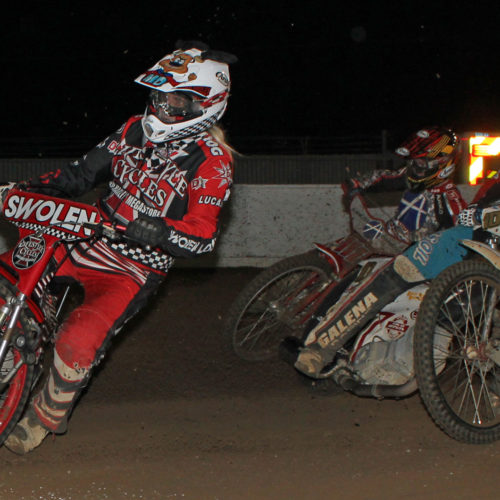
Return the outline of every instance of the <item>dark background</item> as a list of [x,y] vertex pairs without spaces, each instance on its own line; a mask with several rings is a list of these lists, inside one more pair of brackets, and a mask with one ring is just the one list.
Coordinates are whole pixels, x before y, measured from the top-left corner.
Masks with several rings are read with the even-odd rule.
[[393,144],[422,125],[438,123],[464,130],[500,131],[500,91],[498,54],[500,18],[499,2],[472,2],[465,6],[455,2],[373,1],[358,2],[318,1],[185,1],[177,2],[102,2],[99,6],[84,2],[20,2],[3,10],[1,43],[2,91],[1,96],[0,145],[15,144],[20,155],[35,143],[43,155],[45,143],[79,154],[117,128],[129,115],[143,112],[148,92],[132,80],[171,50],[177,39],[201,39],[215,48],[235,53],[240,61],[231,68],[233,84],[229,108],[222,122],[232,142],[247,154],[264,151],[271,141],[280,137],[316,137],[335,142],[337,137],[377,135],[384,129]]

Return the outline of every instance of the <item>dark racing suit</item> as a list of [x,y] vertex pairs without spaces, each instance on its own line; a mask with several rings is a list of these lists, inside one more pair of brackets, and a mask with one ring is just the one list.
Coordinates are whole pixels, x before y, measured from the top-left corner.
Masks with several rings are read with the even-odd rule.
[[79,160],[61,169],[28,181],[24,187],[28,190],[59,196],[63,193],[69,197],[79,196],[106,180],[109,188],[96,204],[103,218],[124,225],[142,215],[162,219],[164,226],[163,247],[149,250],[125,242],[116,243],[103,238],[93,243],[80,243],[69,252],[61,246],[56,253],[59,268],[55,276],[70,277],[83,285],[85,295],[83,303],[72,312],[57,334],[53,366],[48,381],[33,402],[36,413],[45,427],[55,432],[64,432],[69,414],[81,390],[86,384],[92,367],[101,359],[110,340],[132,316],[143,307],[165,277],[175,257],[194,257],[212,251],[217,236],[219,211],[229,195],[232,179],[232,156],[208,133],[160,144],[144,142],[140,116],[136,116]]

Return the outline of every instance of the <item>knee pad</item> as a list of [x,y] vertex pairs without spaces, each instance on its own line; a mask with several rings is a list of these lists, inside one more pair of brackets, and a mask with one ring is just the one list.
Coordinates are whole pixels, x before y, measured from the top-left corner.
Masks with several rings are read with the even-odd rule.
[[98,351],[101,347],[112,327],[111,320],[93,309],[82,306],[75,310],[64,324],[57,336],[56,341],[56,349],[62,361],[69,367],[76,370],[82,369],[89,370],[94,362]]
[[409,283],[413,283],[421,281],[426,281],[424,276],[413,262],[409,258],[404,255],[400,255],[395,258],[393,265],[393,270],[405,281]]

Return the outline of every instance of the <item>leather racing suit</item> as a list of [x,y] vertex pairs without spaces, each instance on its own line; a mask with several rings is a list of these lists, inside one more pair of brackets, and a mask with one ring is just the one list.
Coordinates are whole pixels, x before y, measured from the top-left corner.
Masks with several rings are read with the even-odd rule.
[[439,185],[419,191],[408,189],[406,178],[406,166],[395,171],[389,170],[376,170],[368,175],[355,179],[355,188],[368,192],[380,192],[400,190],[404,190],[394,216],[388,223],[388,230],[395,236],[408,243],[417,241],[429,234],[455,225],[457,216],[467,205],[455,184],[449,180]]
[[115,133],[108,137],[79,160],[55,171],[27,181],[23,187],[28,190],[56,196],[78,197],[106,180],[109,188],[96,204],[104,219],[126,225],[139,216],[160,218],[164,226],[163,247],[149,250],[124,242],[116,243],[103,238],[91,243],[81,243],[68,250],[61,245],[55,256],[58,266],[56,277],[70,278],[82,284],[85,292],[83,303],[72,312],[57,334],[53,365],[47,382],[33,402],[38,417],[45,427],[54,432],[65,432],[70,412],[82,388],[86,385],[92,367],[103,357],[110,340],[134,314],[142,308],[161,283],[176,257],[192,257],[210,252],[214,247],[218,229],[218,218],[222,205],[228,198],[232,181],[232,156],[208,132],[174,141],[158,144],[144,141],[140,115],[132,117]]

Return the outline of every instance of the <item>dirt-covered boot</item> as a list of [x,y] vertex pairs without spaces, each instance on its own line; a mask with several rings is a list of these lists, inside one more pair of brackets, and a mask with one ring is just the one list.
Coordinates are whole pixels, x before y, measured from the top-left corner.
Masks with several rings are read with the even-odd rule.
[[32,406],[29,407],[24,416],[15,427],[4,443],[5,446],[11,451],[19,455],[23,455],[31,451],[40,445],[49,432],[45,427],[43,427]]
[[313,345],[301,349],[294,366],[299,371],[313,378],[318,378],[323,367],[332,359],[328,359],[317,345]]

